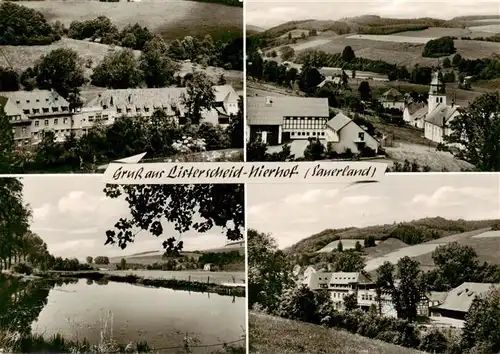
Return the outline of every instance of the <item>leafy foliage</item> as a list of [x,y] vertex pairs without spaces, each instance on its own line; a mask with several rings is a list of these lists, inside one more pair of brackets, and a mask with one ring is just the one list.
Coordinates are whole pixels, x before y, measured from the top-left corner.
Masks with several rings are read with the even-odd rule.
[[134,88],[140,85],[142,80],[142,74],[139,67],[139,63],[131,50],[123,50],[109,53],[94,70],[91,76],[92,84],[98,86],[116,89]]
[[[126,248],[127,244],[134,241],[135,235],[141,231],[147,231],[156,237],[164,236],[164,222],[172,223],[174,228],[179,235],[189,230],[194,230],[200,233],[206,232],[217,226],[225,229],[227,238],[231,240],[237,240],[243,238],[244,218],[244,186],[228,184],[199,184],[197,185],[108,185],[104,191],[109,198],[117,198],[124,195],[128,204],[131,214],[131,218],[120,218],[115,225],[115,229],[106,231],[106,244],[118,244],[122,249]],[[182,250],[183,241],[172,235],[168,235],[161,245],[168,251]]]
[[427,57],[436,58],[453,54],[456,52],[456,48],[455,48],[453,39],[450,37],[443,37],[434,39],[427,42],[424,48],[422,55],[423,57]]
[[3,1],[0,5],[0,34],[0,45],[47,45],[59,39],[57,35],[44,17],[40,12],[14,3],[10,1]]
[[500,170],[500,147],[498,143],[500,139],[500,92],[486,93],[479,97],[469,107],[459,107],[460,114],[459,118],[451,120],[449,124],[451,132],[446,138],[447,143],[454,144],[455,149],[452,150],[458,158],[464,159],[472,164],[482,171],[496,171]]

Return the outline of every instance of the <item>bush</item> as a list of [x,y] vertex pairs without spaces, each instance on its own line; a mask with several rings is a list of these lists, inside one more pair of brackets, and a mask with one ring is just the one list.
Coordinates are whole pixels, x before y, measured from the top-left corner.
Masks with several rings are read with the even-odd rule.
[[33,268],[28,265],[24,263],[20,263],[13,265],[11,269],[13,272],[21,274],[30,275],[33,273]]

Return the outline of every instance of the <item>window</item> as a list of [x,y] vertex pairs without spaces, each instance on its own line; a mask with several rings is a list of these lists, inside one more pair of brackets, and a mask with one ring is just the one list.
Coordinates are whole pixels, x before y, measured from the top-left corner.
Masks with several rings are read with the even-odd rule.
[[20,104],[20,101],[18,100],[17,99],[16,104]]
[[59,108],[57,107],[52,107],[52,111],[54,112],[58,112],[59,110]]
[[38,127],[39,126],[39,122],[37,119],[35,122],[35,127]]
[[294,136],[296,134],[293,132],[291,132],[291,136]]
[[117,108],[117,113],[122,113],[122,109],[121,108]]
[[129,113],[131,112],[131,108],[126,108],[126,112]]
[[94,116],[89,116],[88,119],[89,122],[93,122],[94,120]]
[[108,115],[104,115],[102,116],[103,120],[108,120],[109,116]]
[[49,126],[49,120],[45,120],[44,123],[45,126]]
[[107,109],[107,105],[103,105],[102,107],[103,109]]
[[39,102],[39,99],[36,99],[36,102]]
[[16,132],[16,129],[14,128],[12,128],[12,132],[15,136]]
[[27,132],[26,127],[22,127],[22,134],[25,135],[26,135]]
[[141,108],[140,107],[136,107],[136,112],[139,112],[137,113],[141,112]]
[[68,118],[63,118],[63,124],[67,124]]
[[39,114],[40,113],[40,109],[33,109],[33,113],[35,114]]
[[149,107],[144,107],[145,112],[149,112],[150,108],[149,110]]
[[30,100],[26,100],[26,103],[30,103]]
[[49,112],[49,108],[43,107],[45,108],[42,108],[43,113],[48,113]]
[[358,138],[360,141],[364,141],[364,132],[359,132],[358,134]]
[[24,109],[23,112],[25,114],[29,114],[30,113],[29,109]]
[[58,119],[54,119],[54,125],[58,125]]
[[68,111],[68,107],[66,106],[62,106],[61,109],[63,112]]

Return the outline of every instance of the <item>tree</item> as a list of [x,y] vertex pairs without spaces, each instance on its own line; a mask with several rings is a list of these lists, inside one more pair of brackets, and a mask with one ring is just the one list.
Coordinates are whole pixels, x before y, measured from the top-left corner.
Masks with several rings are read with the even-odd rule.
[[279,251],[275,241],[270,235],[262,233],[250,228],[247,233],[248,283],[248,305],[250,309],[257,303],[270,313],[276,313],[279,308],[283,294],[290,289],[296,288],[294,279],[292,274],[293,268],[286,256],[280,249]]
[[444,138],[446,142],[456,147],[455,156],[468,161],[482,171],[500,171],[500,94],[498,91],[493,93],[486,93],[475,99],[473,103],[467,107],[459,107],[459,117],[450,121],[449,126],[451,133]]
[[215,96],[213,84],[208,75],[200,71],[193,72],[192,80],[188,81],[186,88],[186,92],[181,99],[183,104],[186,108],[186,116],[190,119],[193,124],[200,124],[202,117],[202,111],[205,109],[209,110],[213,108],[215,101]]
[[217,82],[217,85],[226,85],[227,82],[225,78],[224,74],[220,74]]
[[356,241],[355,245],[355,249],[357,252],[361,252],[362,250],[362,246],[359,241]]
[[143,75],[146,85],[151,88],[160,87],[166,87],[170,85],[174,82],[174,75],[179,69],[179,65],[167,56],[167,47],[162,38],[155,36],[154,38],[145,44],[143,52],[141,56],[139,65]]
[[343,245],[341,241],[339,240],[337,247],[337,251],[339,252],[343,252]]
[[341,55],[343,61],[349,63],[356,59],[356,57],[354,52],[351,46],[346,46],[343,50],[342,55],[342,57]]
[[109,262],[109,258],[106,256],[98,256],[94,258],[94,263],[98,265],[107,265],[111,262]]
[[0,67],[0,91],[18,91],[20,88],[20,78],[18,74],[18,73],[11,69],[7,68]]
[[454,55],[452,59],[452,66],[455,67],[459,67],[463,59],[462,60],[462,56],[458,53]]
[[286,61],[290,60],[295,56],[295,52],[293,48],[289,46],[285,46],[280,49],[280,51],[282,60]]
[[79,104],[79,93],[80,88],[85,82],[83,64],[78,55],[74,50],[65,48],[60,48],[52,51],[47,55],[42,58],[41,62],[34,67],[34,71],[37,75],[36,80],[38,88],[43,89],[53,89],[63,97],[69,101],[71,107],[77,107]]
[[497,289],[492,289],[485,295],[480,295],[474,299],[465,318],[465,322],[462,333],[461,348],[464,352],[468,349],[470,350],[474,348],[482,347],[488,350],[475,351],[479,353],[498,353],[500,350],[500,334],[498,330],[498,324],[500,321],[500,291]]
[[320,139],[316,138],[309,138],[309,143],[306,147],[304,151],[304,158],[309,161],[315,161],[324,159],[325,155],[325,147]]
[[18,162],[18,159],[14,152],[14,136],[11,124],[9,118],[5,115],[3,107],[0,107],[0,173],[5,174],[12,173],[16,171]]
[[94,70],[91,76],[92,84],[97,86],[106,87],[117,89],[134,88],[140,85],[142,81],[142,74],[139,67],[139,64],[132,50],[130,49],[125,49],[120,51],[109,53]]
[[[416,319],[418,305],[426,291],[426,286],[423,275],[418,262],[408,257],[404,257],[397,262],[397,268],[387,261],[377,269],[377,288],[390,293],[397,313],[398,317],[412,321]],[[399,283],[395,282],[397,278]]]
[[309,66],[304,65],[300,74],[299,82],[299,86],[302,91],[308,93],[313,93],[318,85],[323,81],[323,77],[316,68]]
[[[360,272],[364,269],[365,265],[363,258],[360,254],[351,250],[347,250],[340,253],[335,262],[335,272]],[[341,242],[338,243],[341,244]]]
[[443,63],[443,68],[450,68],[451,66],[451,59],[450,61],[449,57],[445,57],[447,58],[444,58]]
[[89,256],[88,257],[87,255],[86,260],[88,264],[92,264],[93,260],[93,257]]
[[286,290],[283,295],[280,303],[278,312],[281,317],[288,318],[305,322],[309,322],[313,323],[317,322],[317,315],[316,317],[317,307],[314,293],[305,285],[301,285],[298,287],[294,287]]
[[364,101],[370,101],[372,97],[371,93],[371,89],[369,83],[366,81],[362,81],[359,86],[358,90],[360,97],[361,100]]
[[476,273],[479,267],[475,250],[470,246],[462,245],[457,242],[453,242],[439,246],[432,252],[432,258],[437,269],[437,274],[439,278],[439,282],[449,289],[454,288],[467,281],[473,281]]
[[448,341],[441,331],[435,328],[424,335],[420,344],[419,349],[428,353],[445,353],[448,347]]
[[216,226],[223,228],[229,240],[237,240],[243,238],[244,218],[244,186],[235,184],[213,184],[175,185],[107,185],[105,192],[107,196],[114,199],[125,195],[131,214],[131,218],[120,218],[115,225],[114,230],[108,230],[106,234],[107,238],[105,244],[117,244],[124,250],[128,243],[133,241],[138,232],[144,230],[155,236],[167,236],[162,246],[167,250],[182,250],[183,242],[177,240],[173,235],[164,235],[163,223],[167,222],[173,224],[175,231],[180,235],[190,229],[203,234]]
[[127,264],[126,259],[124,258],[122,258],[120,262],[120,270],[126,270]]
[[346,311],[351,311],[357,309],[358,307],[357,299],[355,294],[353,293],[345,296],[343,300],[344,302],[344,306]]
[[309,32],[309,36],[317,36],[317,30],[315,29],[311,29]]
[[364,241],[364,247],[366,248],[371,247],[375,247],[376,245],[375,237],[371,236],[368,236]]
[[455,48],[453,39],[449,36],[445,36],[440,38],[434,39],[427,42],[422,53],[422,57],[427,57],[436,58],[453,54],[456,52],[456,48]]

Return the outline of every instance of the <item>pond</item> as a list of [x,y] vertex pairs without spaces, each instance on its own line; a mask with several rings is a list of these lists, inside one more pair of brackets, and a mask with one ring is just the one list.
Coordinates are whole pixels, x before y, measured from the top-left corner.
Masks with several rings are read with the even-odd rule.
[[[0,329],[27,333],[42,334],[48,338],[59,332],[65,339],[81,340],[85,338],[92,344],[98,344],[102,335],[124,345],[129,343],[146,342],[153,348],[182,347],[185,335],[202,345],[234,341],[240,339],[245,327],[245,298],[236,298],[214,294],[179,291],[162,288],[152,288],[120,283],[81,279],[62,282],[33,281],[21,283],[12,282],[0,284]],[[205,352],[202,348],[193,352]]]
[[105,273],[117,275],[122,275],[133,274],[140,277],[158,279],[165,279],[188,280],[199,282],[207,282],[219,284],[222,283],[245,283],[245,272],[215,272],[194,270],[186,271],[172,271],[150,270],[130,270],[120,271],[112,270],[110,271],[105,271]]

